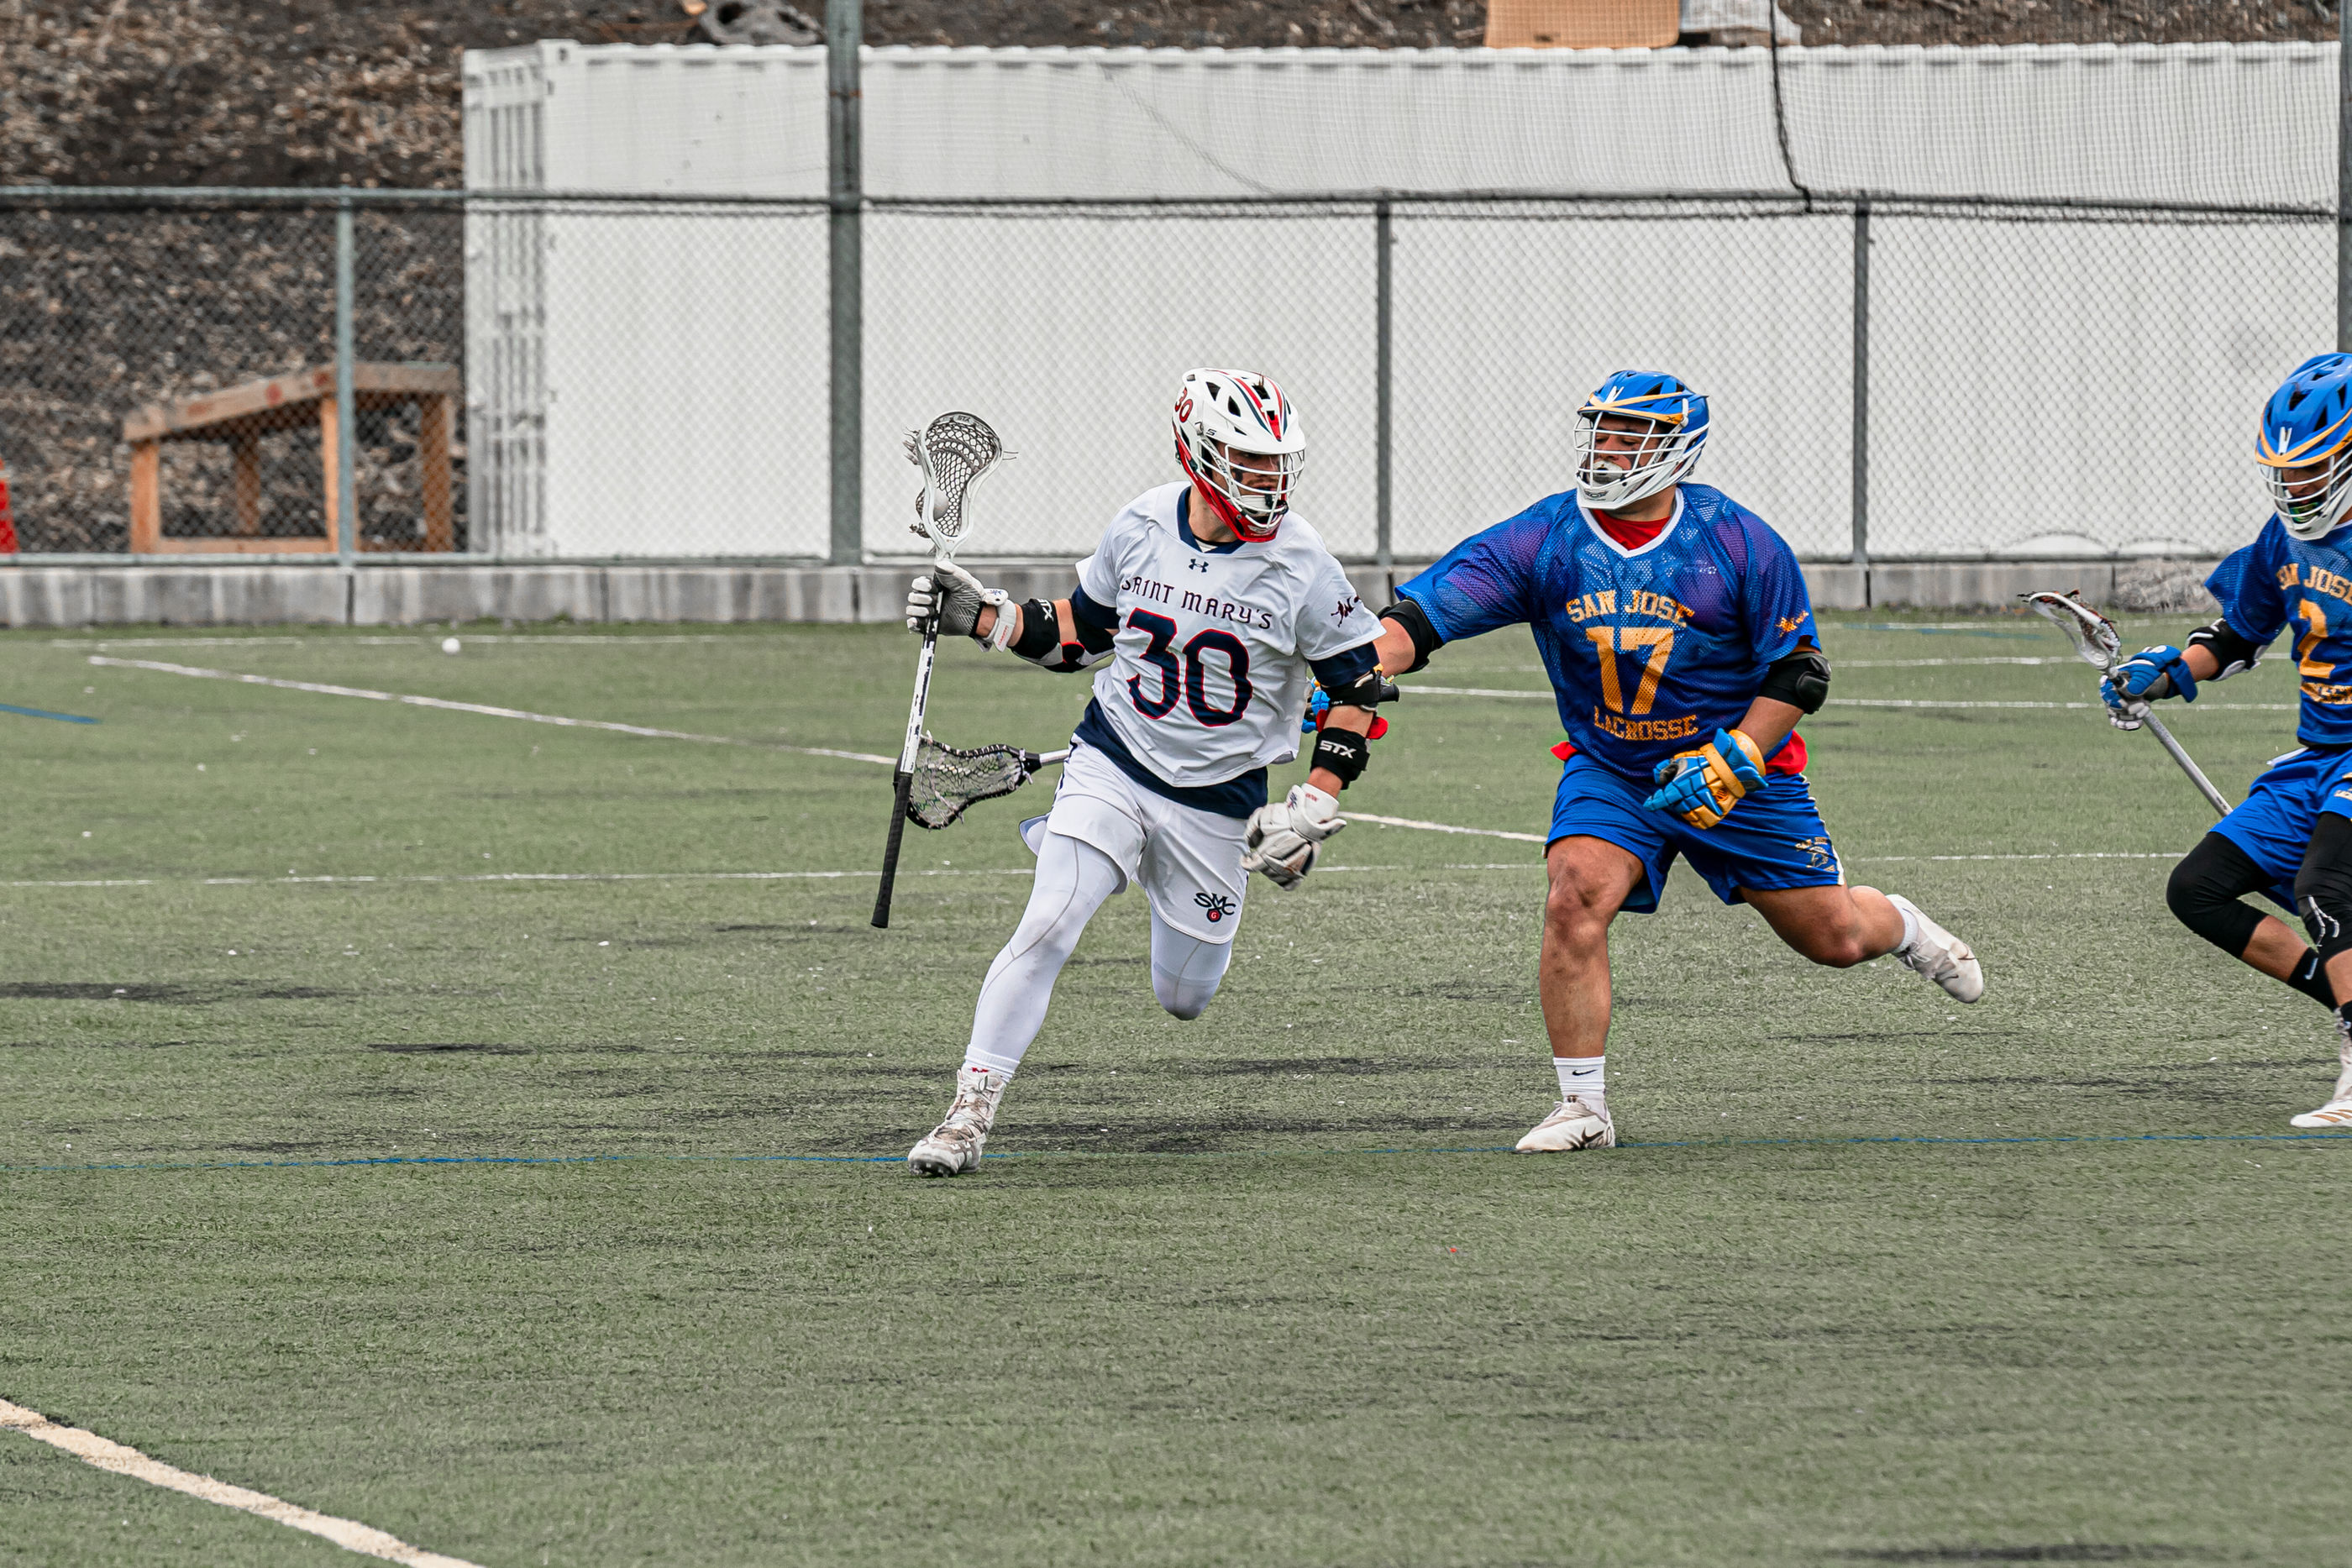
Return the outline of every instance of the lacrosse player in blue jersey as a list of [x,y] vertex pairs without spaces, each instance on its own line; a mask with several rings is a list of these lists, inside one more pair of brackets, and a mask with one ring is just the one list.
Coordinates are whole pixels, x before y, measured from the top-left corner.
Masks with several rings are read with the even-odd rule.
[[1820,964],[1845,967],[1890,952],[1962,1003],[1980,998],[1984,977],[1971,949],[1901,897],[1848,884],[1803,773],[1806,751],[1794,726],[1826,699],[1829,679],[1802,575],[1786,543],[1761,520],[1715,489],[1687,481],[1709,432],[1706,400],[1671,376],[1624,371],[1605,381],[1576,414],[1576,486],[1465,541],[1399,590],[1376,647],[1385,672],[1419,671],[1441,644],[1522,622],[1531,624],[1570,738],[1546,851],[1549,879],[1538,982],[1560,1092],[1559,1105],[1517,1145],[1528,1153],[1612,1147],[1617,1137],[1605,1096],[1604,1048],[1612,1014],[1607,930],[1619,911],[1654,912],[1674,859],[1685,856],[1723,902],[1749,904],[1793,949]]
[[[2267,401],[2257,446],[2274,511],[2253,542],[2227,557],[2205,584],[2223,610],[2220,618],[2189,633],[2186,647],[2152,647],[2118,664],[2101,689],[2117,727],[2138,728],[2148,702],[2172,697],[2195,702],[2200,685],[2252,668],[2266,645],[2291,625],[2301,683],[2299,750],[2277,759],[2254,782],[2247,800],[2224,817],[2175,868],[2168,885],[2168,905],[2189,929],[2254,968],[2284,981],[2336,1012],[2340,1075],[2327,1103],[2290,1121],[2299,1128],[2352,1127],[2352,530],[2344,526],[2352,500],[2352,355],[2330,352],[2305,361]],[[2316,946],[2308,947],[2283,921],[2241,901],[2252,892],[2300,914]]]

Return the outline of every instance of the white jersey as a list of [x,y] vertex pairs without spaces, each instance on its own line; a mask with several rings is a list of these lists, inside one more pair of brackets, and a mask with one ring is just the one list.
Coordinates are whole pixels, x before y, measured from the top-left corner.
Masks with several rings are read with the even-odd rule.
[[1088,599],[1117,612],[1114,654],[1094,675],[1096,705],[1128,751],[1167,783],[1186,789],[1216,785],[1296,757],[1313,678],[1308,661],[1331,657],[1376,639],[1381,628],[1317,533],[1294,512],[1286,516],[1274,539],[1219,547],[1202,546],[1180,528],[1180,502],[1190,487],[1182,480],[1147,491],[1117,514],[1094,553],[1078,564],[1079,585]]

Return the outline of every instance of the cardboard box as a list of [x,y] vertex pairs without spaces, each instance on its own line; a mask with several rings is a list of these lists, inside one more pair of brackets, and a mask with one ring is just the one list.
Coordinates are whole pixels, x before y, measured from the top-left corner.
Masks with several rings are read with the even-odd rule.
[[1673,46],[1680,30],[1680,0],[1490,0],[1485,39],[1486,47],[1557,47],[1578,48],[1659,47]]

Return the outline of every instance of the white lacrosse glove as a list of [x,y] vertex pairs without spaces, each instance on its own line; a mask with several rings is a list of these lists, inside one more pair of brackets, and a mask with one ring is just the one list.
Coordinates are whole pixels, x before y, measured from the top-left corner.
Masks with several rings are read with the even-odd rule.
[[1337,799],[1305,783],[1293,786],[1285,800],[1261,807],[1249,818],[1242,869],[1262,872],[1285,890],[1297,886],[1315,865],[1321,843],[1346,827]]
[[982,640],[985,646],[1001,650],[1011,642],[1013,617],[1009,610],[1010,597],[1004,591],[986,588],[972,575],[951,561],[941,561],[912,580],[905,607],[908,630],[919,635],[929,629],[932,615],[937,614],[939,634],[971,637],[982,608],[992,607],[998,612],[990,636]]

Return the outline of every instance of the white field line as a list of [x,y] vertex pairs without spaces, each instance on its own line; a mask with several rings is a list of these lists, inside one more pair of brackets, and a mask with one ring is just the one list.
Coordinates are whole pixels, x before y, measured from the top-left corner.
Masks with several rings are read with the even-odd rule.
[[[1829,706],[1931,709],[2043,709],[2075,710],[2102,708],[2103,705],[2094,701],[1969,700],[1832,697],[1827,699]],[[1418,694],[1554,701],[1557,694],[1548,690],[1452,687],[1413,684],[1401,688],[1408,696]],[[2204,711],[2299,712],[2298,705],[2253,703],[2224,704],[2208,702],[2202,706]],[[2168,717],[2171,713],[2198,711],[2187,707],[2166,710]],[[2076,663],[2071,659],[2053,662]]]
[[1345,813],[1348,820],[1371,822],[1382,825],[1453,834],[1483,836],[1542,844],[1548,841],[1544,835],[1460,826],[1349,810]]
[[[321,639],[298,637],[228,637],[133,638],[118,640],[52,639],[47,645],[58,649],[121,649],[236,646],[413,646],[437,652],[442,633]],[[599,646],[624,644],[698,644],[746,641],[746,635],[669,634],[641,635],[614,634],[497,634],[462,633],[463,643],[538,643]]]
[[274,1521],[322,1538],[348,1551],[415,1568],[478,1568],[464,1560],[411,1546],[387,1532],[353,1521],[323,1514],[265,1494],[181,1469],[151,1458],[138,1450],[81,1429],[59,1425],[37,1412],[0,1398],[0,1426],[48,1445],[100,1469]]
[[[861,880],[879,876],[877,871],[822,871],[490,873],[464,875],[330,875],[252,878],[248,877],[24,880],[0,882],[0,889],[105,889],[173,885],[204,886],[394,885],[520,883],[578,883],[674,881],[688,882]],[[2053,852],[1841,857],[1847,864],[2006,862],[2175,860],[2183,851],[2157,852]],[[1507,862],[1441,862],[1431,866],[1334,863],[1320,868],[1330,873],[1395,873],[1419,871],[1517,871],[1541,868],[1541,860],[1531,858]],[[1350,819],[1449,833],[1477,835],[1539,844],[1547,841],[1542,835],[1470,828],[1356,813]],[[1027,867],[903,870],[900,877],[1031,877],[1034,873]]]
[[[895,766],[895,758],[828,748],[793,747],[562,716],[431,697],[289,680],[163,663],[91,655],[91,664],[141,669],[333,695],[350,696],[542,723],[718,745],[763,744],[785,751]],[[559,881],[834,879],[879,874],[861,872],[745,872],[741,873],[497,873],[441,877],[203,878],[203,885],[247,885],[385,882],[441,883]],[[1546,836],[1353,811],[1351,819],[1405,829],[1544,844]],[[1831,704],[1905,707],[2084,708],[2101,706],[2095,703],[2014,702],[1948,702],[1906,699],[1831,698]],[[1448,687],[1414,685],[1406,691],[1441,695],[1551,699],[1552,692]],[[39,881],[0,883],[11,887],[51,887],[152,885],[152,878],[124,881]],[[1881,857],[1893,860],[2084,858],[2018,855],[2007,856]],[[2207,705],[2256,709],[2293,711],[2294,705]],[[934,871],[912,874],[966,874]]]
[[801,747],[656,728],[609,721],[583,719],[421,695],[292,680],[152,661],[90,655],[91,665],[139,669],[189,677],[215,679],[315,694],[367,699],[551,725],[724,746],[751,746],[804,755],[824,756],[895,767],[894,758],[832,748]]

